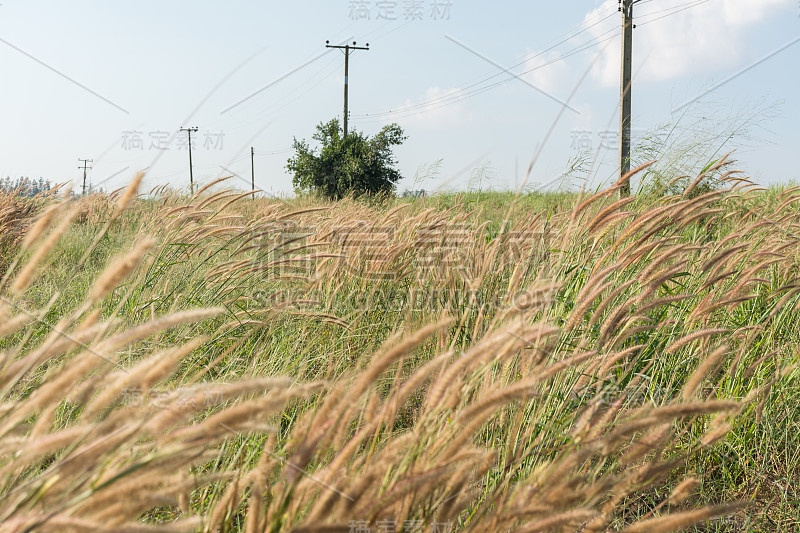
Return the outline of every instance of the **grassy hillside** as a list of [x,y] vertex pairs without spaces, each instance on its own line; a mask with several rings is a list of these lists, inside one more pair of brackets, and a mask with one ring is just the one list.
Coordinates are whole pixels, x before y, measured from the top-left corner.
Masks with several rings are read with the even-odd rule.
[[189,198],[163,188],[136,197],[138,182],[114,195],[27,201],[0,195],[4,276],[0,286],[0,531],[673,531],[699,524],[702,531],[786,531],[796,529],[800,403],[797,371],[800,219],[800,192],[790,189],[760,190],[730,174],[717,190],[692,186],[681,194],[618,199],[615,188],[592,194],[531,195],[465,194],[384,203],[256,200],[218,184]]

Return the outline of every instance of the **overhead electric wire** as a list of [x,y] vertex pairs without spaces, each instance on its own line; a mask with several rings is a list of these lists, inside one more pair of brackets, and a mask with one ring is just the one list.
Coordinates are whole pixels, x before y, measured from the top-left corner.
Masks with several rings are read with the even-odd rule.
[[[466,88],[460,89],[457,92],[442,96],[417,104],[408,107],[390,111],[371,114],[357,115],[353,118],[360,123],[376,122],[388,117],[399,117],[412,116],[421,112],[426,112],[457,103],[510,82],[520,77],[594,47],[620,35],[620,30],[616,28],[607,31],[592,39],[549,61],[511,77],[471,91],[465,92]],[[604,38],[603,37],[613,32],[611,36]]]
[[[458,92],[452,94],[439,97],[395,111],[392,110],[385,112],[359,116],[363,117],[376,118],[400,113],[404,113],[418,109],[434,109],[439,107],[430,108],[430,105],[437,103],[456,103],[452,100],[460,101],[468,97],[483,93],[485,91],[510,82],[518,77],[542,68],[602,43],[620,34],[619,29],[614,29],[608,31],[593,39],[582,44],[570,51],[541,65],[532,68],[517,75],[494,83],[490,85],[467,92],[463,89],[458,89]],[[594,42],[596,40],[611,32],[616,33],[610,37]]]
[[657,14],[675,10],[687,6],[691,6],[691,4],[695,4],[699,2],[702,3],[708,0],[691,0],[682,4],[675,5],[662,9],[638,15],[637,18],[648,17]]
[[[671,12],[656,18],[639,23],[637,23],[637,26],[641,26],[663,19],[676,14],[683,11],[693,8],[711,1],[712,0],[699,0],[690,4],[682,4],[687,7],[675,6]],[[679,7],[683,7],[679,9]]]
[[251,114],[245,119],[229,125],[227,129],[233,129],[247,126],[257,122],[261,122],[266,119],[281,111],[287,106],[314,89],[324,82],[332,75],[340,69],[339,63],[337,59],[333,58],[323,66],[306,80],[300,84],[298,88],[289,92],[260,110]]
[[[386,32],[378,36],[373,40],[376,40],[383,39],[392,33],[406,26],[412,22],[411,18],[409,20],[402,24],[393,28]],[[369,32],[371,33],[367,35],[370,35],[374,32]]]
[[[612,12],[607,15],[588,26],[587,26],[580,31],[563,39],[531,56],[528,56],[522,61],[505,68],[508,70],[521,66],[563,44],[587,31],[603,22],[609,18],[615,15],[616,12]],[[570,32],[582,26],[583,23],[570,30]],[[547,42],[545,46],[557,39],[557,38]],[[502,72],[491,77],[493,78],[502,74]]]
[[[572,33],[583,26],[585,21],[545,43],[541,46],[547,46],[556,41],[555,43],[531,56],[526,56],[525,59],[506,68],[506,71],[525,64],[531,60],[536,58],[552,50],[562,44],[580,35],[595,26],[603,22],[614,15],[617,11],[614,11],[575,33]],[[465,90],[481,84],[504,74],[506,72],[495,72],[494,74],[476,78],[470,81],[467,86],[461,88],[460,90]]]
[[292,151],[294,149],[293,147],[289,147],[289,148],[274,151],[270,152],[260,152],[256,151],[253,155],[259,156],[263,156],[278,155]]
[[[412,108],[408,108],[382,114],[384,116],[372,116],[356,120],[360,123],[370,123],[379,122],[390,116],[393,118],[403,118],[438,109],[454,104],[458,103],[473,97],[510,82],[516,78],[511,78],[502,80],[493,84],[470,92],[465,94],[455,93],[451,95],[448,99],[440,101],[435,106],[430,106],[429,103],[416,105]],[[615,34],[590,45],[572,51],[564,55],[529,70],[519,75],[526,74],[542,68],[576,54],[592,48],[597,45],[604,43],[613,38],[619,37],[620,32],[616,30]]]
[[[373,119],[399,113],[406,113],[412,110],[426,108],[430,109],[430,105],[440,102],[461,101],[465,95],[475,95],[513,80],[518,77],[553,63],[580,51],[579,49],[613,31],[619,31],[615,29],[603,33],[587,42],[582,44],[556,59],[540,65],[522,73],[500,81],[485,87],[481,87],[466,93],[470,89],[483,84],[502,75],[507,75],[507,72],[499,72],[471,83],[459,89],[457,93],[445,95],[395,111],[391,110],[385,112],[351,115],[354,119],[364,122],[368,119]],[[527,56],[524,60],[509,66],[507,70],[521,66],[578,36],[596,26],[615,15],[615,11],[584,27],[576,33],[572,33],[575,29],[583,27],[584,23],[579,24],[564,34],[546,43],[550,43],[566,35],[568,36],[531,56]]]
[[[387,22],[360,36],[360,37],[364,42],[368,42],[367,39],[371,36],[379,32],[388,26],[389,26],[396,21],[391,20],[387,20]],[[400,26],[403,26],[410,21],[410,20],[405,23]],[[391,33],[395,28],[386,33]]]
[[275,104],[271,107],[274,108],[263,117],[269,117],[283,110],[289,105],[317,87],[325,81],[336,72],[340,70],[339,64],[337,63],[330,68],[314,83],[310,85],[307,89],[298,93],[296,92],[291,95],[295,97],[283,103],[283,99]]
[[[219,166],[219,163],[214,163],[210,164],[193,164],[193,168],[209,168],[213,167],[215,168]],[[249,153],[248,155],[231,160],[225,162],[226,165],[230,165],[250,158]]]

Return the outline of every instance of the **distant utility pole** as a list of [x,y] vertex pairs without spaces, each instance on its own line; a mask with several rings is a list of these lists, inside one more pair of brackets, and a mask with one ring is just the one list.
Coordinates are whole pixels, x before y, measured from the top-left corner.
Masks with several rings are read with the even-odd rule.
[[348,86],[349,64],[349,54],[351,50],[369,50],[369,45],[367,42],[365,47],[358,47],[356,41],[353,41],[352,45],[330,45],[328,40],[326,43],[326,48],[334,48],[343,49],[345,54],[344,86],[344,106],[343,125],[344,137],[346,137],[348,133]]
[[[620,114],[619,147],[620,180],[630,171],[631,163],[631,125],[632,54],[633,20],[633,5],[642,0],[619,0],[619,9],[622,13],[623,33],[622,31],[621,73]],[[620,196],[630,196],[630,179],[628,178],[621,183]]]
[[195,127],[185,128],[181,127],[180,131],[186,131],[188,134],[188,143],[189,159],[190,181],[190,194],[193,195],[193,179],[192,156],[192,151],[191,136],[192,132],[197,132],[199,128]]
[[93,167],[89,166],[88,167],[88,163],[92,163],[94,161],[90,159],[84,159],[78,158],[78,161],[83,163],[83,167],[79,166],[78,169],[83,169],[83,178],[82,195],[85,196],[86,194],[86,188],[87,168],[90,169]]
[[[254,193],[255,190],[254,181],[254,147],[251,147],[251,189]],[[255,199],[255,197],[253,194],[252,198]]]

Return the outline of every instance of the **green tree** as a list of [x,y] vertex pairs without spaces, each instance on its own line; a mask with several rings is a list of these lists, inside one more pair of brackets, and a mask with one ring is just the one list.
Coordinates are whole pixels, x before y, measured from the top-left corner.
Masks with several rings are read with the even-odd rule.
[[370,139],[361,132],[349,132],[346,138],[342,136],[342,130],[337,118],[326,123],[320,123],[312,138],[320,143],[319,149],[312,149],[305,140],[299,141],[295,138],[293,144],[296,154],[288,160],[286,168],[294,174],[293,183],[296,191],[314,193],[330,199],[340,199],[347,196],[359,196],[366,193],[376,195],[393,193],[396,182],[403,176],[393,167],[396,163],[392,153],[392,147],[401,145],[406,139],[401,128],[396,124],[388,125]]

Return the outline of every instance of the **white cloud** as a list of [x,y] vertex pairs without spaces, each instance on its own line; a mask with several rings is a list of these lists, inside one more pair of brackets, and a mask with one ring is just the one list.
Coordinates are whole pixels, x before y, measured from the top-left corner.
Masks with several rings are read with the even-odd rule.
[[[407,100],[404,105],[396,109],[392,114],[404,118],[407,122],[412,121],[435,127],[445,125],[450,126],[462,124],[473,120],[473,115],[467,111],[462,103],[456,102],[463,91],[458,88],[443,89],[437,86],[427,88],[423,102],[414,102]],[[386,119],[390,122],[396,120],[391,115]]]
[[521,77],[544,92],[552,94],[557,98],[565,99],[567,95],[559,94],[564,91],[567,86],[566,82],[569,76],[570,71],[569,64],[563,60],[556,60],[560,55],[557,51],[551,51],[543,54],[535,51],[531,51],[525,55],[525,62],[521,72],[529,72]]
[[[783,11],[791,12],[797,8],[796,0],[712,0],[689,6],[682,0],[671,0],[667,2],[650,3],[635,8],[635,22],[638,27],[634,31],[634,66],[636,77],[641,81],[662,81],[697,72],[716,72],[741,64],[749,47],[743,37],[745,32],[767,18]],[[594,69],[593,75],[604,86],[619,85],[620,46],[619,37],[614,37]],[[584,21],[587,26],[617,8],[618,0],[605,0],[600,6],[587,14]],[[612,17],[587,31],[594,37],[600,37],[606,32],[620,26],[619,17]],[[673,14],[667,9],[683,6],[689,7]],[[582,35],[575,43],[587,41]]]

